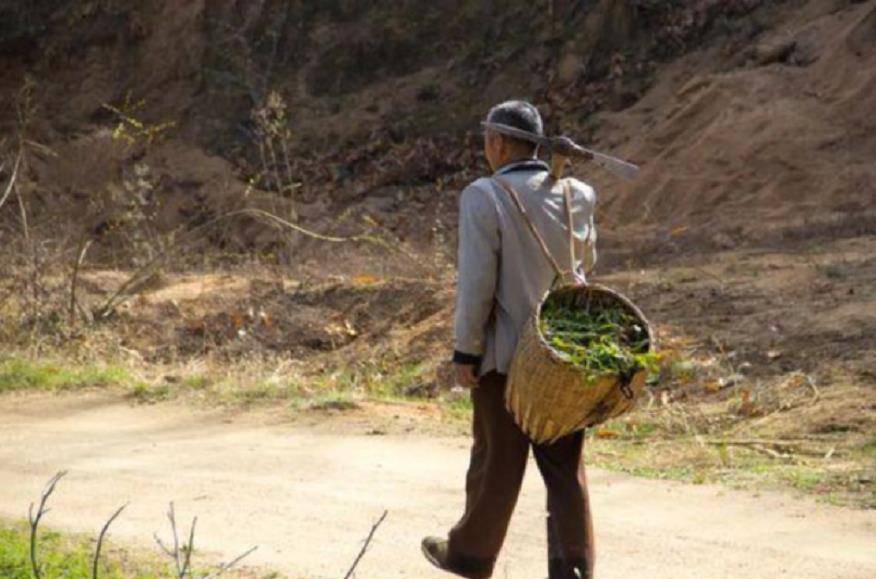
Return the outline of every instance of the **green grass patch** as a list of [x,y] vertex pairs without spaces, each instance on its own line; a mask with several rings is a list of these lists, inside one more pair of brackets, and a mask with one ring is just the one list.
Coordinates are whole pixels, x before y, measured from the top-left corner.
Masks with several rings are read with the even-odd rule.
[[444,396],[441,400],[446,413],[452,420],[471,420],[473,413],[473,405],[470,393],[466,392],[460,393],[451,393]]
[[203,390],[208,393],[217,393],[221,402],[233,404],[241,404],[245,406],[281,401],[296,400],[303,396],[301,386],[297,380],[275,376],[270,376],[266,378],[259,378],[252,380],[235,380],[219,381]]
[[174,368],[158,368],[150,378],[148,370],[135,372],[116,365],[57,360],[40,360],[21,355],[0,358],[0,394],[17,391],[61,392],[101,387],[118,387],[133,400],[140,403],[151,404],[186,398],[196,402],[232,406],[266,406],[284,404],[296,411],[325,410],[348,410],[358,408],[361,401],[396,402],[423,401],[429,399],[427,369],[422,363],[406,363],[390,359],[381,359],[362,364],[343,366],[317,374],[301,374],[294,371],[280,372],[276,370],[278,362],[273,360],[249,360],[238,365],[215,367],[189,374]]
[[209,377],[202,375],[192,375],[185,377],[182,381],[182,387],[192,390],[204,390],[210,387],[212,381]]
[[131,378],[127,371],[119,367],[101,365],[77,367],[71,367],[51,362],[36,361],[25,358],[14,357],[0,361],[0,393],[27,390],[52,391],[67,391],[88,388],[124,385],[130,382]]
[[383,361],[339,368],[316,374],[278,373],[272,361],[250,361],[245,364],[217,371],[199,373],[186,376],[166,375],[153,382],[130,382],[129,395],[138,402],[154,403],[186,396],[208,403],[224,405],[256,406],[286,403],[294,410],[345,410],[358,408],[357,402],[368,400],[387,402],[421,400],[426,371],[420,363],[396,364]]
[[365,390],[372,396],[379,398],[410,398],[411,393],[415,391],[417,384],[423,381],[424,367],[418,363],[392,365],[383,371],[369,378],[369,383]]
[[817,266],[817,270],[828,279],[837,281],[846,279],[850,275],[847,267],[842,264],[834,263]]
[[[94,549],[96,545],[96,537],[69,533],[61,533],[41,527],[38,532],[37,559],[43,579],[92,579]],[[112,546],[111,533],[104,539],[99,566],[99,579],[171,579],[177,576],[171,563],[153,551],[131,551]],[[30,558],[30,527],[26,524],[0,520],[0,579],[34,579]],[[270,571],[257,572],[244,566],[225,573],[223,577],[243,579],[282,579],[285,575]],[[204,577],[217,569],[194,562],[195,567],[192,577]]]
[[876,459],[876,439],[871,439],[867,441],[867,442],[855,449],[854,453],[862,458],[872,459]]
[[589,431],[585,447],[587,462],[593,466],[647,478],[674,480],[694,484],[716,483],[738,489],[793,490],[810,495],[828,503],[867,508],[876,507],[876,488],[873,483],[873,472],[861,466],[865,463],[850,455],[832,462],[821,458],[801,455],[782,458],[775,458],[746,447],[726,445],[700,444],[693,435],[674,436],[654,431],[654,425],[643,423],[642,430],[651,430],[647,437],[640,437],[618,420]]
[[[38,560],[44,579],[92,579],[94,540],[41,529],[38,535]],[[0,523],[0,576],[4,579],[33,579],[30,559],[30,547],[29,528],[25,525],[13,525]],[[160,568],[127,568],[105,556],[108,546],[105,541],[100,566],[100,579],[123,579],[127,578],[152,579],[171,577],[170,573]]]
[[781,475],[794,488],[804,491],[815,491],[819,486],[825,482],[825,474],[817,470],[809,468],[792,468],[790,469],[783,469],[786,471]]
[[424,381],[425,368],[420,363],[403,363],[393,360],[385,360],[340,369],[310,378],[307,382],[308,389],[318,394],[325,392],[346,392],[355,393],[364,398],[383,401],[392,401],[418,399],[422,397],[417,387]]

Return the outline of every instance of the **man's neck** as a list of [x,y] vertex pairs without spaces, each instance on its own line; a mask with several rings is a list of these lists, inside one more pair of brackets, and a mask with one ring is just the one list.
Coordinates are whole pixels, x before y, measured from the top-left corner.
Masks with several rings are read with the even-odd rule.
[[499,172],[508,167],[517,164],[527,162],[533,162],[539,160],[534,156],[528,156],[526,157],[520,157],[509,160],[503,163],[495,169],[495,172]]

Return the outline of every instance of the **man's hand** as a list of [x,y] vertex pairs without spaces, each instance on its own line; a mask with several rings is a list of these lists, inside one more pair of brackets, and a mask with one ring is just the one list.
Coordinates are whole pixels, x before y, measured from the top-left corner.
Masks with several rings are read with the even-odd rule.
[[478,382],[475,365],[467,364],[455,364],[456,378],[456,383],[460,386],[471,389],[478,387]]

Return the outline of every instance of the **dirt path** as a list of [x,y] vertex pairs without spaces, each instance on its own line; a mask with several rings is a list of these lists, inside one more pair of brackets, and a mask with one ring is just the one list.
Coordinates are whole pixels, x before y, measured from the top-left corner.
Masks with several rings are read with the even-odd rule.
[[[134,407],[110,398],[29,397],[0,399],[0,516],[21,518],[46,479],[58,469],[70,469],[69,478],[62,483],[46,523],[51,526],[93,532],[118,503],[133,502],[113,531],[114,540],[150,546],[153,531],[164,529],[163,515],[168,500],[175,499],[181,519],[198,514],[200,547],[229,556],[254,544],[262,546],[250,562],[271,566],[292,576],[310,579],[342,577],[374,520],[387,508],[390,514],[358,572],[358,578],[442,578],[420,559],[420,536],[444,531],[459,515],[468,442],[464,439],[364,435],[361,427],[330,433],[279,424],[273,418],[256,415],[232,416],[169,406]],[[591,474],[599,552],[598,571],[601,578],[832,578],[867,578],[876,576],[876,513],[834,508],[780,495],[733,492],[722,488],[642,480],[595,470]],[[527,579],[544,577],[542,504],[543,491],[535,469],[531,467],[496,577]]]

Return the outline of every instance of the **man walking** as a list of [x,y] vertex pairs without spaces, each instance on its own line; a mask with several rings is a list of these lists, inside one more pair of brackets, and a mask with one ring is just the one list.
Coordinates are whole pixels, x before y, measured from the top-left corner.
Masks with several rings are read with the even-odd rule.
[[[592,578],[594,558],[593,533],[584,466],[582,460],[583,432],[578,432],[549,445],[533,445],[504,406],[505,380],[522,326],[555,280],[555,273],[507,189],[515,190],[523,208],[559,265],[581,278],[595,264],[594,190],[576,179],[554,180],[547,165],[537,158],[537,145],[491,130],[489,126],[503,125],[538,135],[545,133],[538,109],[523,101],[507,101],[489,110],[483,148],[494,175],[474,181],[461,193],[459,222],[458,287],[456,310],[454,360],[458,384],[470,388],[473,405],[473,445],[466,483],[466,504],[464,514],[445,539],[430,537],[423,540],[422,549],[428,560],[441,569],[469,579],[490,578],[521,488],[530,446],[547,488],[548,569],[550,579]],[[571,190],[572,243],[584,263],[571,263],[569,229],[563,189],[565,183]]]

